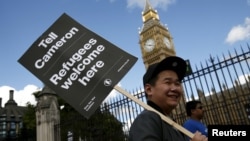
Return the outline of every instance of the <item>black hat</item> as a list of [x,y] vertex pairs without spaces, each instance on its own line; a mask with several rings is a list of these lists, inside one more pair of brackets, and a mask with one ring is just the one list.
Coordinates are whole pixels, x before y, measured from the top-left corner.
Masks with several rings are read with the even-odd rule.
[[160,62],[149,66],[146,72],[143,77],[143,84],[145,85],[147,83],[154,77],[162,71],[166,70],[170,70],[175,71],[178,76],[178,78],[181,82],[184,77],[186,73],[187,68],[187,64],[186,63],[182,58],[174,56],[171,56],[164,59]]

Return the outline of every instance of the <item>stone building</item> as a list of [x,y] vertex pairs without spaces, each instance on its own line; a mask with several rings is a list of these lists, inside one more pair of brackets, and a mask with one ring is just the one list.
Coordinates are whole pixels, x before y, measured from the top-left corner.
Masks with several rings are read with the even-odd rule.
[[22,119],[24,114],[27,109],[27,107],[19,106],[18,105],[15,101],[14,98],[14,92],[15,91],[11,90],[9,92],[9,100],[5,104],[3,108],[2,105],[2,98],[0,98],[0,136],[0,140],[14,140],[16,139],[20,136],[21,132],[22,127],[23,129],[23,124]]

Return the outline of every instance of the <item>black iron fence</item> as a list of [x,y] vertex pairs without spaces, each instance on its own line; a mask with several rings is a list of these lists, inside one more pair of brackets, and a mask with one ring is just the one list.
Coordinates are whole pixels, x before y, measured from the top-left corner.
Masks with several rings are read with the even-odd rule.
[[[226,56],[224,55],[220,58],[211,56],[205,61],[205,65],[201,64],[192,69],[192,73],[184,78],[183,82],[184,96],[181,102],[173,113],[172,117],[177,123],[182,124],[187,118],[185,110],[185,102],[192,99],[198,99],[202,101],[206,112],[203,122],[208,125],[216,125],[220,124],[224,125],[228,124],[241,125],[241,124],[250,125],[250,48],[248,44],[246,49],[240,48],[240,51],[234,51],[234,53],[229,52]],[[117,92],[116,96],[105,101],[100,107],[99,113],[109,113],[114,118],[121,123],[121,127],[125,134],[124,135],[125,141],[128,134],[130,126],[133,121],[136,117],[144,108],[140,106],[135,102],[122,94]],[[131,94],[140,100],[146,103],[146,100],[143,88],[139,88],[129,92]],[[110,121],[110,128],[112,128],[112,123]],[[62,122],[60,127],[63,128]],[[115,130],[111,132],[114,134]]]
[[[193,72],[189,75],[184,78],[183,83],[183,88],[185,92],[185,96],[182,101],[177,108],[173,113],[173,117],[177,123],[182,124],[187,118],[185,110],[185,102],[192,99],[197,99],[201,100],[204,106],[206,113],[205,117],[203,122],[208,125],[211,124],[250,124],[250,48],[248,44],[246,49],[241,48],[241,51],[236,52],[232,53],[229,52],[227,56],[223,55],[221,59],[210,56],[210,57],[206,62],[205,60],[205,65],[200,64],[200,67],[192,68]],[[140,106],[135,102],[119,93],[115,98],[113,98],[101,105],[101,109],[107,109],[120,121],[124,124],[124,130],[128,131],[130,126],[134,119],[144,108]],[[143,88],[129,92],[141,101],[146,102]]]

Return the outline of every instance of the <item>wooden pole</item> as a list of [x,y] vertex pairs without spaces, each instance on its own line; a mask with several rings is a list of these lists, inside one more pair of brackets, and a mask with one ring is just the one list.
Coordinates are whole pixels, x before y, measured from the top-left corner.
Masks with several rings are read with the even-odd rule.
[[193,138],[194,134],[189,131],[182,126],[175,122],[171,119],[167,117],[150,106],[146,104],[132,95],[127,92],[120,87],[116,85],[114,88],[116,90],[126,96],[132,100],[146,109],[157,113],[162,119],[163,120],[180,131],[181,132],[188,136],[188,137]]

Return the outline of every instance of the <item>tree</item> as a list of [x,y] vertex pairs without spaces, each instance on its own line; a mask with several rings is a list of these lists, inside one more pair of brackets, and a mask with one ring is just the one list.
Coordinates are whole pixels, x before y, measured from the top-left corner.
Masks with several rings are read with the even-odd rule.
[[32,141],[36,140],[36,121],[35,110],[35,106],[29,103],[27,103],[27,110],[23,116],[23,128],[21,129],[21,133],[19,139],[19,140],[24,141]]
[[[123,127],[122,123],[115,118],[110,112],[106,111],[102,111],[99,109],[88,119],[87,119],[81,115],[76,111],[68,104],[64,102],[64,107],[61,111],[61,136],[62,141],[67,141],[69,137],[74,139],[73,140],[81,138],[82,139],[92,141],[123,141],[125,140],[125,136],[123,131]],[[62,100],[59,100],[61,105]]]
[[[58,103],[60,107],[64,107],[60,110],[60,126],[54,127],[56,128],[60,128],[61,134],[61,140],[63,141],[67,141],[71,134],[74,141],[80,138],[85,140],[94,141],[123,141],[125,140],[125,136],[123,131],[123,127],[122,123],[115,118],[108,110],[102,111],[100,110],[102,109],[97,109],[95,113],[88,119],[85,118],[66,102],[62,99],[60,97],[56,97],[58,98]],[[29,103],[27,105],[27,111],[24,116],[23,119],[24,127],[22,132],[23,138],[24,138],[28,141],[30,141],[28,139],[32,140],[36,140],[36,116],[35,114],[36,106]],[[40,92],[40,91],[33,93],[33,94],[36,98]]]

